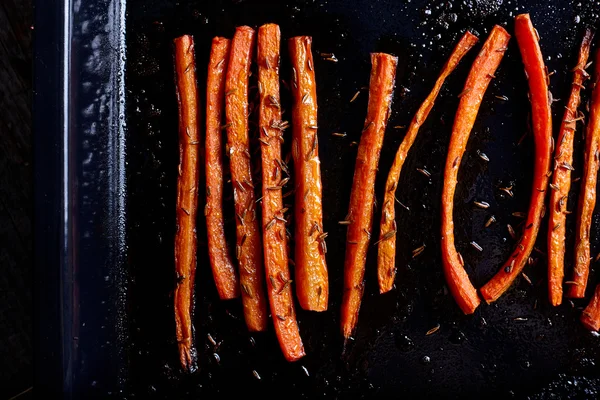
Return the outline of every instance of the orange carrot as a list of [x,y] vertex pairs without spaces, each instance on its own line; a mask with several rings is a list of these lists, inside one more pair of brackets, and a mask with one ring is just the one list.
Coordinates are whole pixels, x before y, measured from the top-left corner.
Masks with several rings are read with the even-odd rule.
[[194,48],[194,42],[191,36],[185,35],[174,40],[175,50],[176,86],[179,109],[179,151],[180,155],[179,172],[177,187],[177,199],[176,220],[177,228],[175,238],[175,263],[177,282],[175,290],[174,301],[177,339],[181,366],[186,370],[194,369],[195,359],[193,347],[193,333],[192,318],[194,302],[194,288],[196,264],[196,222],[199,173],[199,161],[198,102]]
[[380,294],[392,290],[396,274],[396,264],[395,260],[396,254],[395,205],[395,194],[403,165],[409,151],[417,136],[419,129],[428,116],[445,80],[455,69],[463,57],[477,42],[479,38],[467,31],[457,44],[443,68],[432,90],[413,118],[405,136],[396,154],[394,161],[387,178],[382,211],[378,249],[378,275]]
[[225,82],[225,74],[228,62],[230,41],[224,38],[214,37],[212,43],[208,70],[207,87],[206,120],[206,204],[204,213],[206,218],[209,257],[213,275],[220,299],[231,299],[239,296],[239,279],[235,270],[226,242],[223,215],[223,167],[222,154],[223,150],[221,126],[224,104]]
[[515,19],[515,31],[516,37],[523,61],[526,74],[528,78],[532,111],[532,120],[535,148],[534,174],[531,199],[523,234],[515,249],[507,261],[491,280],[482,287],[480,291],[486,302],[490,303],[498,299],[511,285],[515,278],[519,276],[527,261],[535,243],[544,211],[544,200],[547,189],[551,164],[552,128],[550,105],[551,101],[548,90],[548,78],[539,44],[537,32],[533,26],[528,14],[520,14]]
[[584,298],[589,273],[590,259],[590,231],[593,213],[596,202],[596,189],[598,170],[600,164],[599,160],[600,150],[600,88],[597,84],[600,79],[600,51],[597,50],[595,60],[596,64],[590,112],[586,136],[584,159],[584,168],[581,186],[577,219],[577,226],[575,244],[575,263],[572,280],[574,284],[570,285],[567,291],[567,296],[573,298]]
[[284,356],[289,361],[296,361],[305,355],[294,308],[288,259],[285,212],[282,196],[282,187],[289,178],[284,176],[285,171],[281,167],[281,143],[284,131],[274,126],[273,122],[281,122],[280,89],[279,85],[280,33],[279,25],[267,24],[260,27],[258,31],[258,49],[257,54],[259,95],[260,99],[259,114],[259,121],[262,162],[262,205],[263,239],[266,274],[268,278],[267,286],[271,311],[276,334]]
[[600,330],[600,284],[597,284],[595,292],[588,306],[584,309],[580,318],[581,321],[586,328],[592,331],[596,331]]
[[264,274],[259,223],[256,213],[256,206],[249,148],[248,121],[248,87],[249,71],[254,45],[255,32],[251,27],[243,26],[237,28],[232,41],[226,80],[225,102],[226,106],[226,122],[228,141],[227,147],[229,153],[236,217],[236,234],[237,238],[236,253],[239,264],[242,298],[246,323],[250,331],[266,331],[267,318],[266,301],[264,291]]
[[372,66],[370,80],[368,110],[358,150],[350,199],[349,211],[346,220],[350,221],[348,227],[344,271],[344,289],[341,325],[344,339],[350,338],[356,327],[364,286],[364,276],[368,245],[370,241],[373,213],[375,177],[386,126],[389,117],[397,63],[397,57],[382,53],[371,53]]
[[312,38],[305,36],[289,39],[289,49],[293,73],[291,86],[294,103],[292,111],[293,127],[293,138],[292,147],[295,175],[295,273],[297,288],[297,296],[301,307],[306,310],[321,311],[327,310],[329,289],[328,274],[325,257],[326,249],[325,238],[326,234],[323,230],[322,215],[322,192],[317,127],[317,106],[315,74],[311,48]]
[[548,237],[548,282],[549,300],[552,305],[557,306],[562,303],[564,270],[565,236],[566,229],[567,201],[571,185],[571,176],[573,157],[573,141],[576,129],[576,123],[579,113],[578,108],[580,104],[580,90],[583,83],[589,76],[585,70],[590,50],[593,34],[591,30],[587,29],[581,44],[577,65],[573,71],[573,79],[570,96],[566,106],[558,137],[558,144],[555,151],[555,165],[552,185],[555,189],[550,191]]
[[453,296],[458,305],[465,314],[472,314],[480,303],[479,297],[464,268],[464,263],[462,257],[455,248],[454,239],[453,205],[459,167],[484,94],[502,59],[510,38],[509,34],[502,27],[495,25],[472,66],[462,91],[452,131],[445,168],[442,198],[442,222],[441,227],[442,259],[446,281]]

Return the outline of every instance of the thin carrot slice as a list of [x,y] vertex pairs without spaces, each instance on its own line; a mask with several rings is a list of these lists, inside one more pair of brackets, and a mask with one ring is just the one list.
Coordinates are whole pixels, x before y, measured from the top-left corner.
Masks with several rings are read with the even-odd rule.
[[177,228],[175,238],[175,263],[177,283],[174,296],[174,303],[176,326],[176,332],[181,366],[186,370],[191,370],[195,368],[195,353],[193,347],[193,329],[192,322],[196,260],[196,222],[199,173],[199,159],[198,100],[196,84],[196,76],[194,42],[191,36],[185,35],[174,40],[175,56],[176,86],[179,110],[179,151],[180,155],[179,172],[177,187],[177,199],[176,220]]
[[262,203],[263,237],[265,264],[265,271],[268,278],[267,286],[270,305],[275,331],[285,358],[289,361],[296,361],[305,355],[294,308],[288,259],[285,212],[282,196],[282,187],[289,179],[282,168],[281,153],[281,141],[284,131],[274,126],[273,122],[281,121],[280,91],[279,82],[280,50],[280,30],[278,25],[267,24],[259,27],[257,45],[258,80],[260,104],[259,109],[259,120],[262,161]]
[[264,291],[264,275],[259,222],[257,218],[253,179],[252,179],[248,129],[248,86],[249,72],[256,33],[251,27],[243,26],[237,28],[232,41],[226,80],[225,102],[226,106],[226,122],[230,162],[236,217],[236,234],[237,238],[236,255],[239,263],[240,281],[245,320],[249,331],[266,331],[267,318],[266,301]]
[[462,257],[455,248],[454,239],[453,205],[459,167],[473,126],[485,92],[494,75],[503,57],[511,36],[501,27],[496,25],[492,30],[471,68],[462,93],[453,126],[445,168],[442,198],[442,220],[441,229],[442,257],[444,272],[449,289],[458,305],[465,314],[472,314],[480,303],[479,297],[464,268],[464,263]]
[[583,298],[585,293],[588,279],[590,263],[590,230],[592,222],[592,217],[596,202],[596,190],[598,170],[600,163],[600,88],[597,84],[600,79],[600,51],[596,51],[595,61],[596,64],[590,112],[586,136],[584,159],[584,168],[581,186],[577,219],[577,226],[575,243],[575,262],[572,280],[574,284],[570,285],[567,291],[567,296],[573,298]]
[[221,124],[224,105],[225,81],[225,75],[229,57],[230,42],[227,38],[213,37],[208,70],[207,87],[206,122],[206,200],[205,213],[207,228],[208,250],[213,276],[220,299],[230,299],[239,297],[240,293],[238,277],[226,243],[223,215],[223,162],[222,157],[223,149]]
[[292,112],[293,122],[293,137],[292,148],[295,176],[295,274],[299,304],[304,310],[327,311],[329,290],[328,275],[325,256],[326,250],[325,238],[326,234],[323,230],[322,215],[322,191],[317,126],[317,109],[316,86],[313,58],[311,49],[312,37],[302,36],[289,39],[289,49],[293,73],[291,86],[294,103]]
[[590,50],[593,34],[591,30],[587,29],[581,44],[577,64],[573,71],[573,79],[570,96],[566,106],[558,137],[558,144],[555,151],[555,165],[552,184],[555,189],[550,191],[548,237],[548,282],[549,300],[552,305],[557,306],[562,303],[564,270],[565,236],[566,229],[567,201],[571,185],[571,176],[573,157],[573,143],[579,111],[580,99],[580,91],[583,83],[589,76],[585,70]]
[[394,161],[387,178],[382,211],[378,249],[378,277],[380,293],[384,293],[392,290],[396,274],[396,243],[395,194],[403,165],[409,151],[417,136],[419,129],[428,116],[445,80],[455,69],[463,57],[477,42],[479,38],[467,31],[455,47],[443,68],[432,90],[413,118],[405,136],[396,154]]
[[550,105],[551,101],[548,90],[548,78],[539,44],[538,34],[532,24],[528,14],[520,14],[515,19],[515,34],[528,78],[532,108],[532,120],[535,149],[534,172],[531,199],[522,237],[517,244],[517,246],[507,261],[491,280],[482,287],[480,291],[486,302],[490,303],[498,299],[511,285],[515,278],[519,276],[527,261],[535,243],[545,209],[544,202],[547,189],[551,165],[552,137],[552,126]]
[[600,330],[600,283],[596,287],[594,294],[589,304],[583,311],[580,318],[581,321],[586,328],[592,331],[596,331]]
[[358,150],[350,199],[349,211],[346,220],[350,221],[348,227],[344,271],[344,289],[341,325],[343,335],[345,339],[350,338],[356,327],[364,286],[364,276],[368,245],[370,241],[373,213],[375,177],[386,126],[389,117],[398,58],[384,53],[371,53],[371,60],[372,66],[370,80],[368,110]]

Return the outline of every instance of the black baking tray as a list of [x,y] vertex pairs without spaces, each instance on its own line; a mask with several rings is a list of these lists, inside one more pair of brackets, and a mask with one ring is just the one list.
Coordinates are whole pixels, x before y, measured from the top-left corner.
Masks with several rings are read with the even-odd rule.
[[[382,152],[376,190],[378,200],[394,154],[407,125],[433,83],[452,46],[467,28],[478,34],[482,43],[494,23],[512,29],[514,15],[529,11],[540,35],[542,50],[552,77],[553,106],[555,134],[561,117],[578,45],[586,26],[598,26],[600,7],[596,2],[493,0],[438,1],[416,0],[243,1],[107,0],[85,1],[49,0],[36,2],[35,123],[36,184],[36,393],[59,393],[68,398],[215,398],[239,394],[272,398],[598,398],[600,390],[600,338],[584,330],[577,320],[586,301],[569,302],[555,309],[547,302],[544,231],[540,232],[538,264],[524,269],[533,284],[519,278],[507,294],[491,306],[483,305],[471,317],[462,314],[445,288],[439,249],[439,206],[446,149],[460,91],[479,44],[447,81],[405,164],[397,196],[411,211],[398,210],[399,243],[397,288],[383,297],[377,293],[374,252],[368,257],[364,300],[355,337],[344,355],[339,327],[345,230],[336,223],[346,215],[356,150],[366,111],[366,90],[350,103],[355,93],[368,85],[370,51],[385,51],[399,56],[394,102]],[[210,273],[200,217],[195,332],[200,368],[192,375],[179,371],[171,295],[175,284],[173,250],[177,164],[177,114],[172,61],[172,39],[186,32],[195,36],[200,94],[204,91],[209,42],[214,35],[231,37],[236,25],[258,26],[266,21],[280,24],[284,40],[295,35],[313,35],[318,88],[320,149],[331,290],[329,311],[319,314],[298,310],[298,318],[308,357],[294,364],[284,362],[273,331],[251,335],[246,331],[239,301],[219,302]],[[526,210],[530,191],[533,145],[528,126],[529,103],[521,60],[514,38],[493,82],[488,89],[462,163],[455,207],[457,244],[477,288],[489,279],[508,255],[513,244],[505,225],[520,223],[510,213]],[[575,177],[581,170],[583,134],[576,137]],[[592,255],[600,251],[598,213],[594,214]],[[512,184],[515,198],[505,197],[498,187]],[[473,209],[474,199],[491,203],[489,210]],[[335,53],[339,63],[323,60],[319,52]],[[574,184],[568,208],[574,208],[579,186]],[[423,255],[411,260],[411,250],[425,244]],[[573,216],[568,222],[568,247],[572,249]],[[290,75],[284,47],[281,73]],[[498,222],[485,230],[484,222],[493,214]],[[424,167],[433,174],[428,180],[415,169]],[[468,245],[472,239],[483,247],[481,254]],[[477,156],[477,149],[489,155],[489,164]],[[599,281],[592,269],[590,289]],[[335,131],[349,134],[344,138],[330,136]],[[569,251],[566,273],[570,273],[572,255]],[[231,216],[225,227],[232,233]],[[425,333],[439,325],[434,335]]]

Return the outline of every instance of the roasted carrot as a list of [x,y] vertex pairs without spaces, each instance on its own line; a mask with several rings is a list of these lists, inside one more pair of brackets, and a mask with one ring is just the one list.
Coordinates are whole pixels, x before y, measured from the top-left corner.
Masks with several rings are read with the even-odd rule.
[[491,280],[482,287],[480,291],[485,301],[490,303],[498,299],[510,286],[514,280],[521,272],[525,265],[534,246],[544,212],[544,202],[547,189],[551,164],[552,126],[550,105],[551,101],[548,90],[548,77],[539,44],[538,34],[532,24],[528,14],[520,14],[515,19],[515,34],[522,58],[529,86],[532,109],[532,121],[535,149],[532,194],[523,233],[515,249],[507,261]]
[[441,230],[442,258],[444,272],[449,289],[458,305],[465,314],[472,314],[480,303],[479,297],[464,268],[463,258],[455,249],[454,238],[453,204],[458,172],[467,143],[485,92],[494,75],[504,55],[510,36],[502,27],[496,25],[492,30],[471,68],[463,90],[459,96],[460,100],[453,126],[445,168],[442,197]]
[[378,249],[378,277],[380,293],[384,293],[392,290],[396,274],[396,241],[395,194],[403,165],[408,153],[416,138],[420,127],[428,116],[446,78],[451,74],[465,54],[477,43],[478,38],[470,32],[466,32],[455,47],[443,68],[431,92],[417,111],[397,152],[387,178],[382,211]]
[[240,282],[245,319],[249,331],[265,331],[267,322],[266,301],[264,291],[264,276],[262,250],[259,223],[256,213],[256,205],[250,159],[248,125],[248,87],[249,71],[255,39],[255,32],[251,27],[243,26],[236,29],[231,45],[226,81],[225,101],[226,107],[226,125],[228,140],[227,146],[230,159],[231,179],[233,186],[236,217],[236,254],[239,264]]
[[238,297],[240,292],[238,277],[226,243],[223,216],[223,163],[222,156],[223,150],[221,125],[224,106],[225,80],[225,75],[229,57],[230,42],[227,38],[215,37],[212,42],[208,71],[207,86],[206,119],[206,158],[206,198],[205,213],[207,228],[208,250],[213,276],[220,299],[230,299]]
[[592,331],[596,331],[600,330],[600,283],[596,287],[594,294],[590,302],[585,309],[584,309],[580,318],[581,321],[586,328]]
[[367,115],[361,137],[356,161],[348,214],[346,218],[349,222],[347,236],[344,270],[344,289],[341,324],[342,332],[345,339],[350,338],[356,327],[364,286],[363,282],[367,255],[367,249],[370,242],[373,212],[375,175],[378,167],[379,158],[387,122],[389,117],[398,58],[388,54],[382,53],[371,53],[371,59],[372,67],[371,72]]
[[555,150],[555,160],[552,186],[556,189],[550,191],[548,234],[548,284],[549,300],[552,305],[557,306],[562,303],[564,270],[565,236],[566,229],[567,201],[571,185],[571,176],[573,157],[573,142],[579,113],[578,109],[580,104],[580,91],[583,83],[589,76],[585,70],[590,50],[593,34],[591,30],[587,29],[581,44],[577,64],[573,70],[573,80],[569,99],[565,109],[558,137],[558,144]]
[[589,273],[590,259],[590,231],[593,213],[596,202],[596,190],[598,170],[600,163],[600,88],[597,84],[600,79],[600,51],[597,50],[595,60],[596,64],[589,119],[587,127],[583,172],[577,217],[577,225],[575,241],[575,262],[572,280],[575,284],[571,284],[567,290],[567,296],[573,298],[584,298]]
[[291,88],[294,102],[292,111],[293,125],[293,137],[292,148],[295,176],[295,273],[298,299],[301,307],[306,310],[327,311],[329,290],[328,275],[325,256],[326,250],[325,238],[327,234],[323,231],[322,214],[322,192],[317,127],[317,109],[316,86],[313,58],[311,49],[312,37],[302,36],[289,39],[289,49],[292,66],[292,83]]
[[280,30],[277,24],[265,24],[258,29],[257,52],[259,99],[259,130],[262,161],[262,210],[265,271],[268,278],[267,284],[269,301],[276,334],[284,356],[289,361],[295,361],[305,355],[294,308],[288,258],[285,214],[287,210],[283,208],[282,188],[288,180],[281,158],[281,141],[283,137],[283,130],[276,126],[282,115],[280,101],[279,72],[280,60]]
[[195,358],[193,347],[193,333],[192,318],[194,302],[194,288],[196,264],[196,224],[199,170],[198,98],[196,84],[196,76],[194,42],[191,36],[186,35],[175,39],[175,57],[176,85],[179,113],[179,152],[180,156],[177,188],[175,250],[176,285],[174,297],[174,303],[176,326],[176,332],[181,366],[186,370],[194,370]]

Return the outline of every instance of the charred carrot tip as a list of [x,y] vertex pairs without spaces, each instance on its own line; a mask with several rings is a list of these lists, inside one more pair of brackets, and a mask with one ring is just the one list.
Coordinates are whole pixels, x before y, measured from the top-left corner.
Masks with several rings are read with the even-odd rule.
[[583,311],[580,319],[583,325],[588,329],[592,331],[596,331],[600,330],[600,283],[597,287],[591,300],[587,306]]
[[395,231],[395,193],[404,162],[412,145],[415,141],[420,127],[427,118],[446,78],[453,72],[463,57],[479,40],[476,36],[467,31],[457,44],[443,68],[431,92],[422,104],[413,118],[401,144],[397,151],[393,164],[388,174],[384,196],[378,247],[378,276],[380,293],[385,293],[392,290],[396,274],[395,260],[396,252],[396,234],[384,240],[389,232]]
[[515,32],[528,81],[532,106],[532,122],[535,145],[535,157],[534,174],[531,198],[526,223],[533,228],[524,230],[520,241],[521,246],[516,248],[509,259],[493,278],[481,288],[481,294],[488,303],[495,301],[509,288],[514,280],[521,272],[525,265],[534,246],[542,218],[545,211],[544,201],[549,178],[547,173],[550,169],[551,159],[552,137],[551,114],[550,107],[547,75],[540,47],[538,34],[532,24],[528,14],[523,14],[516,17],[515,22]]

